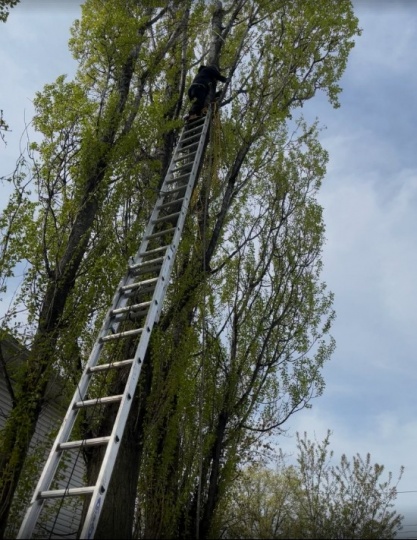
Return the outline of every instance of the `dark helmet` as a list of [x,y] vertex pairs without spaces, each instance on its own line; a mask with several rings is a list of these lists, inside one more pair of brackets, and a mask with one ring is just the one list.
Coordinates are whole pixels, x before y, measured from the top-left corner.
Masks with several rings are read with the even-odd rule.
[[198,67],[198,72],[202,72],[200,71],[206,67],[205,65],[204,65],[200,65],[199,69]]

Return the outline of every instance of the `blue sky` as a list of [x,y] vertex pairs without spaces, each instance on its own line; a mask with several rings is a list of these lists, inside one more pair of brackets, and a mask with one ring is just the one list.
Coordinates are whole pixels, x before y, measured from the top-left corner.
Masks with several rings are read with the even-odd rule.
[[[372,460],[383,464],[396,476],[402,464],[406,469],[398,490],[416,493],[398,493],[397,509],[406,515],[404,531],[399,538],[417,538],[417,464],[415,458],[417,443],[416,363],[417,339],[417,175],[416,128],[417,2],[410,0],[358,0],[353,3],[363,31],[351,55],[347,70],[342,80],[341,109],[333,110],[320,95],[303,108],[304,115],[311,121],[317,116],[325,127],[320,140],[331,156],[320,199],[323,206],[327,241],[323,255],[324,267],[323,278],[334,293],[337,318],[332,331],[338,345],[333,359],[325,368],[326,389],[324,395],[313,402],[313,408],[300,413],[292,419],[289,435],[305,431],[321,440],[328,429],[332,429],[331,446],[337,456],[371,453]],[[24,0],[11,14],[8,22],[0,27],[0,64],[3,76],[0,91],[0,107],[13,131],[7,134],[7,147],[0,143],[0,176],[11,172],[22,144],[21,135],[33,112],[31,101],[36,91],[63,73],[73,76],[76,66],[67,49],[70,25],[80,12],[77,0]],[[282,443],[286,451],[294,450],[294,438],[288,437]],[[5,201],[8,193],[1,188],[0,207]]]
[[[342,80],[341,108],[333,112],[320,98],[306,106],[310,117],[318,116],[327,127],[320,139],[331,155],[327,175],[319,200],[324,207],[327,242],[324,252],[324,279],[335,294],[336,321],[332,332],[338,345],[333,359],[325,368],[326,391],[315,403],[312,410],[301,413],[294,421],[293,430],[312,432],[312,426],[320,439],[328,428],[333,429],[332,446],[336,454],[371,453],[373,460],[383,464],[396,475],[400,464],[406,468],[398,491],[416,491],[398,494],[397,506],[407,517],[405,524],[417,523],[417,466],[414,457],[417,440],[416,395],[417,372],[416,368],[417,284],[415,277],[417,264],[417,179],[415,74],[417,31],[417,2],[359,0],[354,3],[363,33],[351,55],[347,70]],[[406,526],[400,537],[417,537],[417,527]]]

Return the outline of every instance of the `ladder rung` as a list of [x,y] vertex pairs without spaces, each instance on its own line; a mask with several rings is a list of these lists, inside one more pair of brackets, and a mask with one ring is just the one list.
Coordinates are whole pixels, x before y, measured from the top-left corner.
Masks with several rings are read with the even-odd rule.
[[171,245],[166,245],[164,246],[159,247],[148,251],[145,251],[142,256],[151,255],[155,254],[161,251],[166,251],[170,246]]
[[147,240],[162,236],[166,234],[174,232],[176,230],[175,226],[174,228],[167,229],[163,231],[160,231],[156,233],[154,233],[146,237]]
[[[158,278],[151,278],[146,280],[145,280],[127,285],[121,287],[120,290],[123,292],[125,292],[139,288],[145,285],[149,285],[153,284],[157,282]],[[171,230],[173,229],[168,229]]]
[[184,180],[187,178],[189,178],[190,174],[188,173],[181,175],[168,180],[165,183],[165,185],[167,185]]
[[[202,130],[201,129],[198,133],[196,132],[191,135],[180,140],[179,143],[180,145],[184,143],[185,142],[190,141],[196,139],[200,139],[201,134]],[[185,136],[185,133],[184,134]]]
[[148,311],[147,309],[143,309],[141,310],[134,310],[128,311],[124,313],[119,313],[114,315],[115,318],[118,318],[118,321],[127,320],[132,320],[130,321],[136,320],[143,317],[147,315]]
[[90,494],[94,492],[95,486],[85,486],[87,487],[74,488],[54,490],[47,491],[43,491],[39,492],[39,499],[45,499],[60,498],[68,496],[78,496],[83,495]]
[[[185,172],[187,176],[191,176],[190,175],[192,171],[192,164],[189,164],[185,166],[188,167],[189,167]],[[178,172],[185,168],[186,167],[181,167],[179,168],[175,169],[171,172]],[[186,184],[189,183],[185,180],[184,181],[186,186]],[[161,193],[164,193],[164,191],[162,188]],[[166,184],[171,184],[174,182],[170,182]]]
[[143,332],[143,328],[138,328],[140,329],[135,329],[122,332],[113,334],[110,334],[101,338],[101,342],[106,342],[115,340],[126,337],[133,336],[137,335]]
[[122,368],[132,364],[134,360],[132,359],[128,359],[126,360],[120,361],[94,366],[88,369],[88,373],[92,373],[96,372],[105,371],[112,369]]
[[123,399],[123,395],[115,395],[113,396],[109,396],[105,397],[86,400],[79,401],[74,404],[74,408],[76,409],[80,409],[85,407],[89,407],[97,405],[107,404],[119,402]]
[[101,437],[81,440],[65,442],[58,445],[58,450],[65,450],[78,448],[82,447],[99,446],[106,444],[111,440],[111,436],[104,436],[106,437]]
[[146,274],[150,274],[154,272],[159,272],[161,268],[162,264],[160,264],[158,265],[145,267],[140,269],[138,269],[134,272],[135,276],[140,276]]
[[182,198],[175,199],[166,203],[162,204],[157,207],[158,210],[163,209],[175,204],[181,204],[184,199],[184,197],[180,197]]
[[[139,247],[139,251],[130,261],[128,271],[116,290],[112,305],[88,360],[88,367],[83,374],[37,485],[36,490],[20,529],[18,538],[31,538],[44,500],[76,496],[90,496],[89,507],[80,526],[81,538],[93,537],[117,457],[119,439],[122,435],[129,417],[132,400],[136,390],[152,330],[159,317],[170,279],[172,267],[185,219],[185,210],[203,158],[204,150],[203,139],[208,138],[212,109],[210,105],[210,113],[185,124],[182,130],[162,185],[158,190],[158,198]],[[59,461],[65,451],[82,450],[84,446],[106,450],[102,460],[95,485],[62,484],[56,476]],[[96,405],[103,414],[118,410],[113,426],[114,432],[107,436],[78,440],[79,435],[73,435],[74,441],[70,435],[77,424],[78,411],[93,412]],[[125,388],[120,395],[112,395],[111,390],[95,393],[94,388],[98,382],[94,374],[125,368],[125,372],[113,372],[113,374],[126,375]],[[137,350],[128,354],[132,358],[113,361],[117,356],[112,354],[112,343],[118,348],[127,342],[115,341],[126,337],[129,345],[129,336],[136,336],[130,345]],[[90,414],[86,414],[86,420],[95,421]],[[128,318],[138,318],[144,316],[130,324]]]
[[137,304],[120,308],[115,308],[117,309],[112,310],[111,315],[117,315],[127,313],[133,311],[141,310],[142,309],[150,306],[151,305],[151,301],[146,301],[148,302],[144,302]]
[[[179,149],[179,153],[184,152],[184,151],[199,145],[199,140],[196,141],[192,142],[191,143],[184,146],[180,146]],[[195,153],[197,152],[193,152],[193,154]]]
[[[182,137],[185,138],[189,138],[190,133],[191,135],[192,136],[198,133],[200,135],[203,130],[203,125],[199,125],[201,126],[194,126],[193,128],[189,129],[185,129],[182,134]],[[179,141],[180,143],[181,141],[181,137]]]
[[165,196],[169,195],[173,193],[179,192],[187,188],[188,186],[188,184],[186,183],[178,187],[172,189],[163,193],[164,197]]
[[154,224],[165,222],[177,217],[182,213],[180,212],[176,212],[171,214],[170,214],[154,220],[151,222]]
[[[179,142],[178,150],[176,151],[182,151],[186,148],[200,144],[200,142],[202,130],[199,130],[198,133],[192,133],[191,135]],[[185,143],[184,147],[182,144]]]
[[[196,119],[191,122],[188,123],[186,127],[189,127],[195,125],[203,122],[201,121],[205,119],[205,116],[203,116]],[[190,129],[185,130],[188,132],[189,130]]]
[[164,256],[153,259],[135,264],[129,267],[129,271],[134,271],[146,267],[146,266],[158,264],[163,262],[164,258]]
[[[184,156],[181,156],[173,160],[176,164],[178,162],[194,156],[196,155],[197,151],[193,151],[193,152],[185,154]],[[194,161],[195,160],[191,160],[186,164],[192,164]]]
[[180,171],[186,168],[189,168],[189,171],[186,172],[191,172],[194,161],[187,163],[178,167],[172,171],[171,171],[172,173]]
[[[195,136],[193,135],[200,137],[203,130],[203,124],[199,125],[196,125],[190,129],[184,131],[184,137],[190,138],[187,136]],[[179,141],[180,143],[182,142],[180,141]]]

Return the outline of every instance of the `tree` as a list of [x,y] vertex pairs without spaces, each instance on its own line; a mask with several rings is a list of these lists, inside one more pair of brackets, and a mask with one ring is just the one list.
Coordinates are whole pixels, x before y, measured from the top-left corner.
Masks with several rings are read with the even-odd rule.
[[0,0],[0,21],[2,22],[6,22],[9,14],[9,10],[19,3],[20,0]]
[[[291,137],[288,123],[299,106],[322,89],[336,107],[340,79],[358,28],[350,3],[302,1],[169,2],[162,8],[144,7],[135,1],[86,0],[81,21],[75,22],[70,47],[80,66],[75,80],[67,83],[62,76],[36,96],[34,125],[43,136],[43,142],[32,147],[34,162],[32,174],[39,195],[31,221],[23,204],[21,217],[33,226],[9,232],[8,261],[26,259],[31,263],[15,308],[23,304],[28,310],[27,340],[31,353],[20,381],[14,410],[2,436],[1,461],[3,525],[22,469],[29,439],[42,406],[45,383],[55,370],[67,375],[68,386],[74,384],[100,322],[129,256],[134,253],[176,140],[187,82],[199,61],[224,65],[232,82],[225,86],[182,242],[166,304],[145,361],[143,373],[106,503],[118,512],[104,512],[96,537],[131,537],[133,525],[143,537],[200,536],[215,534],[213,517],[240,461],[256,459],[267,434],[278,433],[290,416],[324,390],[321,368],[332,352],[334,342],[328,336],[333,316],[332,297],[320,279],[324,226],[316,195],[325,172],[327,155],[318,142],[318,127],[296,119],[297,132]],[[96,475],[98,448],[87,453],[88,477]],[[96,419],[95,433],[104,433],[112,419],[111,411]],[[113,353],[125,358],[132,343]]]
[[403,471],[402,466],[396,484],[392,486],[392,472],[383,480],[384,466],[371,463],[370,453],[364,459],[357,453],[350,462],[344,454],[337,465],[332,464],[333,452],[328,450],[330,431],[321,443],[309,441],[305,432],[302,439],[297,433],[297,466],[286,467],[284,460],[278,463],[276,470],[254,466],[243,470],[229,492],[226,505],[222,509],[219,517],[222,521],[222,538],[282,538],[365,539],[394,538],[401,527],[402,516],[392,509],[396,498],[397,486]]
[[321,444],[316,444],[309,440],[304,432],[303,438],[297,435],[299,455],[298,462],[302,489],[305,491],[305,500],[300,508],[312,526],[303,538],[313,538],[320,534],[323,539],[329,536],[333,538],[393,538],[400,527],[402,516],[391,510],[397,493],[397,486],[402,476],[403,467],[401,467],[397,482],[392,486],[392,472],[388,473],[388,480],[381,481],[385,469],[383,465],[372,464],[369,452],[364,459],[357,453],[350,462],[343,453],[339,464],[335,466],[330,464],[333,453],[328,451],[330,431],[326,437]]
[[237,474],[235,480],[227,492],[223,506],[217,513],[216,518],[219,523],[220,538],[294,538],[294,524],[297,518],[294,508],[300,493],[300,481],[295,469],[281,467],[273,470],[254,464],[244,469]]
[[[30,355],[19,381],[12,412],[2,434],[0,459],[1,479],[0,507],[2,516],[0,534],[4,530],[11,502],[38,416],[41,412],[46,385],[54,369],[66,369],[71,373],[80,358],[78,336],[83,333],[82,327],[101,305],[103,294],[116,285],[103,279],[85,295],[85,272],[94,281],[94,273],[102,275],[100,258],[109,247],[110,238],[98,237],[93,230],[100,226],[99,211],[111,209],[112,216],[119,211],[118,199],[127,197],[119,187],[112,189],[120,173],[117,169],[126,158],[124,168],[125,180],[134,166],[135,155],[130,155],[131,145],[141,140],[141,129],[132,133],[132,125],[138,112],[148,80],[154,78],[150,68],[135,75],[135,91],[129,94],[136,62],[144,55],[151,56],[150,63],[161,61],[178,35],[179,24],[166,39],[161,39],[153,51],[144,52],[145,34],[168,9],[155,15],[150,7],[142,12],[136,7],[136,17],[129,10],[135,6],[121,2],[119,6],[93,1],[85,4],[88,22],[88,5],[97,5],[101,12],[102,29],[110,27],[117,35],[123,22],[123,34],[117,42],[105,42],[109,50],[97,53],[109,53],[107,71],[102,75],[83,57],[84,49],[74,40],[73,49],[85,70],[80,70],[78,81],[68,83],[60,76],[54,84],[46,85],[43,93],[37,96],[35,103],[38,113],[34,121],[35,126],[44,136],[43,143],[31,147],[43,157],[41,162],[35,161],[33,182],[38,192],[38,203],[35,209],[31,206],[32,225],[22,230],[16,228],[20,220],[14,220],[14,227],[8,236],[8,258],[28,261],[30,265],[19,299],[28,309],[29,335]],[[144,169],[145,196],[148,159],[146,164],[139,164],[134,173]],[[127,259],[116,260],[119,251],[112,255],[118,270]],[[14,203],[12,199],[5,212],[6,217],[13,214]],[[83,36],[83,47],[89,47],[88,36]],[[144,138],[152,142],[154,138],[148,131]],[[104,32],[97,39],[103,43],[107,38]],[[128,235],[139,232],[133,226]],[[71,318],[76,326],[68,323]],[[85,257],[89,251],[93,257]],[[125,237],[121,243],[130,241]],[[78,290],[72,294],[77,283]]]

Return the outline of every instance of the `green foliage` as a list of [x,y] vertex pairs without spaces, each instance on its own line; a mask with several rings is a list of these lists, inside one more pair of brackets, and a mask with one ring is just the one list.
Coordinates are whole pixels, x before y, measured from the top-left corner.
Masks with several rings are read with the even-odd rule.
[[0,251],[0,274],[1,278],[0,287],[1,292],[5,292],[7,279],[14,276],[14,271],[19,262],[25,259],[25,250],[28,240],[34,233],[33,219],[37,205],[31,199],[30,182],[27,181],[24,174],[25,166],[24,160],[20,160],[12,177],[6,180],[2,178],[2,182],[8,181],[13,187],[13,191],[6,206],[0,215],[0,228],[1,232]]
[[6,145],[6,143],[5,136],[3,132],[4,131],[5,132],[9,131],[9,126],[5,119],[4,118],[3,114],[3,110],[0,110],[0,137]]
[[[4,289],[18,262],[28,264],[21,290],[10,312],[26,309],[28,342],[32,350],[17,394],[22,401],[14,414],[14,425],[20,426],[19,413],[28,402],[33,412],[23,434],[9,422],[7,438],[24,456],[26,441],[34,426],[48,376],[57,371],[74,386],[129,257],[135,253],[176,140],[186,102],[186,89],[199,63],[217,59],[231,78],[213,131],[179,251],[161,319],[150,348],[147,377],[139,392],[141,423],[132,436],[140,449],[139,469],[124,473],[138,479],[140,504],[139,529],[148,537],[192,535],[200,526],[201,536],[208,535],[215,511],[241,463],[257,461],[268,451],[267,434],[278,434],[290,417],[325,390],[321,369],[335,347],[329,332],[333,318],[332,297],[320,279],[324,226],[317,194],[325,174],[327,154],[318,141],[318,127],[295,117],[297,108],[321,90],[338,107],[339,81],[358,30],[350,2],[324,1],[224,1],[222,36],[209,28],[218,2],[168,2],[160,7],[131,0],[87,0],[82,7],[82,19],[74,23],[69,47],[80,66],[73,82],[62,76],[36,94],[34,125],[43,139],[31,147],[32,166],[15,179],[16,188],[0,224],[6,232],[1,269]],[[289,137],[288,120],[296,123],[297,131]],[[120,360],[127,349],[109,349]],[[108,385],[123,384],[115,376]]]
[[20,0],[0,0],[0,21],[2,22],[6,22],[9,14],[9,10],[18,4]]

